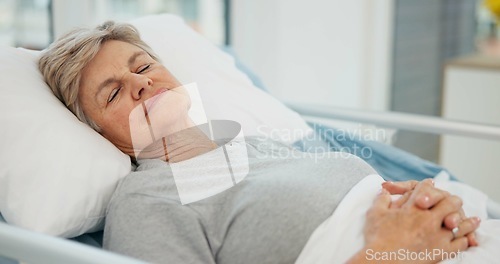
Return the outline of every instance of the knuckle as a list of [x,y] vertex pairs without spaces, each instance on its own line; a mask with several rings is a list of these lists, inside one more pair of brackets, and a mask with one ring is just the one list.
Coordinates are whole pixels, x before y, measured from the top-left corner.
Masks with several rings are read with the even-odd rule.
[[406,181],[408,182],[404,182],[404,187],[405,191],[410,191],[414,190],[418,183],[419,182],[413,181]]
[[460,220],[460,216],[456,213],[452,213],[452,214],[446,216],[444,220],[445,220],[445,223],[452,225],[454,223],[458,222]]
[[432,186],[431,186],[424,184],[420,184],[414,189],[414,193],[416,193],[418,195],[428,195],[428,194],[431,190]]
[[421,184],[421,188],[424,190],[428,190],[434,188],[433,184],[432,186],[428,181],[423,181]]
[[428,178],[429,179],[425,179],[421,182],[427,185],[434,186],[433,181],[432,179]]
[[462,199],[459,197],[455,195],[450,196],[452,197],[453,201],[458,207],[462,207],[463,203]]

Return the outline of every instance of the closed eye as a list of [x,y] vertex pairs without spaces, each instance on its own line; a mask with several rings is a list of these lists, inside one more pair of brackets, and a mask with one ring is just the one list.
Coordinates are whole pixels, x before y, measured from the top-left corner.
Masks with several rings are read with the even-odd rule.
[[138,70],[137,74],[141,74],[142,73],[148,69],[150,68],[151,64],[148,64],[144,66]]
[[109,103],[113,101],[118,94],[118,93],[121,89],[121,87],[120,87],[113,89],[109,97],[108,96],[108,100],[107,102]]

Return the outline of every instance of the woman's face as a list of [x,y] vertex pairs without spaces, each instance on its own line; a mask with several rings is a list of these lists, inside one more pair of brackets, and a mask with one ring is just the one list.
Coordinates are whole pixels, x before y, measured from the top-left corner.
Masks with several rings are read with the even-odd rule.
[[111,40],[104,43],[98,53],[83,70],[79,93],[79,100],[85,114],[93,120],[101,129],[101,134],[125,153],[132,156],[156,139],[184,128],[186,122],[189,118],[187,114],[190,106],[190,100],[186,91],[169,71],[162,65],[149,56],[145,51],[134,45],[121,41]]

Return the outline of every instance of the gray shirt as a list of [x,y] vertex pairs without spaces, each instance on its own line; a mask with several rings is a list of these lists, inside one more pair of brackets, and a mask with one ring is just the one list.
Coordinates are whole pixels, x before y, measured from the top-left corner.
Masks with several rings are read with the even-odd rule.
[[[127,176],[121,181],[110,202],[105,226],[104,247],[110,250],[155,263],[274,263],[294,263],[315,228],[330,216],[348,191],[365,176],[376,173],[370,166],[357,157],[344,153],[304,153],[277,142],[246,139],[246,145],[248,154],[249,168],[247,176],[233,187],[208,198],[184,205],[181,204],[171,167],[168,163],[158,160],[145,160],[140,163],[138,169]],[[203,168],[216,152],[212,151],[191,159],[191,163]]]

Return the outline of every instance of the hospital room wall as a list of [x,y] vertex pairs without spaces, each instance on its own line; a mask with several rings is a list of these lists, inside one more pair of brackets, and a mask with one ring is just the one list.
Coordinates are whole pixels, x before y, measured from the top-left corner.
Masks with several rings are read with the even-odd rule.
[[388,110],[390,103],[389,95],[391,62],[392,17],[393,0],[380,0],[376,1],[366,0],[313,0],[309,1],[295,0],[255,0],[251,1],[241,0],[232,0],[231,5],[231,44],[240,58],[260,76],[271,93],[284,101],[288,101],[372,110]]
[[[405,0],[315,0],[307,1],[291,0],[255,1],[232,0],[231,39],[235,51],[263,80],[273,94],[284,101],[288,101],[369,110],[384,110],[437,116],[441,114],[442,69],[445,61],[474,51],[475,25],[475,5],[482,0],[427,0],[423,1]],[[428,160],[438,162],[439,150],[439,136],[407,131],[399,131],[393,141],[394,145]]]

